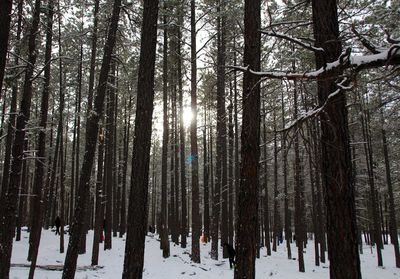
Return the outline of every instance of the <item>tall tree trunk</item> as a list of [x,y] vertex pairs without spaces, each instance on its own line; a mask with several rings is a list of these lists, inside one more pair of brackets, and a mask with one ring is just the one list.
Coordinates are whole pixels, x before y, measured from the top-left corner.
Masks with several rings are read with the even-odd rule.
[[[234,152],[235,156],[234,161],[235,166],[234,169],[234,181],[235,203],[234,205],[235,209],[235,236],[236,238],[237,224],[237,216],[238,216],[237,212],[238,208],[237,207],[239,188],[240,173],[239,152],[239,135],[238,112],[238,94],[237,77],[237,73],[235,70],[234,75],[234,85],[233,83],[234,89],[234,132]],[[234,65],[238,64],[237,63],[237,54],[235,50],[234,55]],[[236,48],[236,40],[234,36],[234,48]]]
[[203,217],[204,229],[203,233],[205,242],[208,242],[209,235],[210,229],[210,222],[209,201],[209,166],[208,162],[207,143],[207,131],[206,112],[205,114],[205,126],[203,132],[203,160],[204,158],[203,165],[203,174],[204,194],[203,198],[204,210]]
[[100,128],[98,149],[97,166],[96,192],[95,207],[95,218],[94,233],[92,251],[91,265],[98,265],[99,251],[99,244],[102,238],[103,234],[103,222],[104,218],[103,201],[103,182],[102,184],[103,178],[103,172],[104,138],[104,131]]
[[[75,184],[74,182],[75,187],[79,187],[79,178],[80,156],[80,132],[81,122],[80,117],[81,111],[82,89],[83,53],[83,42],[81,38],[80,43],[80,53],[78,67],[78,78],[77,82],[78,84],[77,93],[76,126],[76,143],[75,150],[76,154],[75,159]],[[79,249],[78,253],[83,255],[86,251],[86,231],[83,231],[81,237],[79,245]],[[77,195],[71,195],[71,200],[75,201],[75,206],[71,209],[73,210],[75,209],[77,200]],[[83,34],[83,6],[82,8],[81,31]],[[87,220],[88,214],[85,215],[84,225],[86,230]],[[89,206],[89,201],[84,205],[87,207]],[[75,189],[75,193],[78,193],[78,189]],[[71,220],[75,217],[71,214]],[[90,196],[89,194],[88,200],[90,200]],[[85,210],[87,213],[87,209]]]
[[118,24],[121,5],[121,0],[115,0],[113,6],[112,15],[105,45],[97,92],[94,102],[94,111],[88,115],[86,127],[86,139],[84,156],[82,164],[78,193],[77,204],[74,211],[74,219],[72,227],[72,233],[70,238],[62,276],[63,279],[70,279],[74,278],[76,267],[80,239],[85,230],[85,224],[88,199],[90,195],[90,178],[92,170],[99,128],[99,121],[103,113],[104,103],[104,99],[107,87],[107,81],[110,68],[111,57],[113,52]]
[[12,4],[13,0],[4,0],[0,2],[0,99],[2,96],[2,87],[5,69],[7,55],[7,51],[10,29],[11,18]]
[[268,178],[268,170],[267,147],[267,141],[266,118],[266,110],[265,101],[263,101],[263,113],[264,117],[263,122],[263,182],[264,192],[263,203],[264,233],[265,237],[264,242],[267,249],[267,255],[269,256],[271,255],[270,232],[270,221],[269,214],[270,216],[269,203]]
[[[33,9],[33,15],[28,37],[28,61],[25,72],[25,79],[23,87],[23,93],[20,106],[20,111],[17,118],[17,122],[15,130],[15,137],[12,149],[12,154],[11,173],[10,173],[8,189],[4,200],[1,201],[0,207],[4,207],[0,211],[1,214],[0,219],[1,224],[0,235],[0,264],[0,278],[8,279],[9,277],[12,244],[16,222],[16,218],[18,203],[18,199],[20,175],[23,160],[24,142],[26,132],[25,128],[30,118],[30,111],[33,92],[32,87],[33,82],[32,78],[37,56],[36,45],[36,38],[39,28],[41,0],[36,0]],[[7,6],[4,9],[7,14],[2,20],[9,17]],[[7,24],[2,25],[2,27],[7,28]],[[7,39],[5,35],[3,39]],[[2,31],[7,32],[2,28]],[[6,45],[8,40],[5,40]]]
[[[225,27],[226,23],[225,16],[225,0],[219,0],[217,8],[218,17],[217,22],[218,29],[217,34],[218,47],[217,58],[217,163],[217,175],[221,176],[219,180],[221,197],[220,201],[221,213],[221,243],[228,243],[228,195],[227,172],[227,159],[226,136],[226,122],[225,95],[225,63],[226,57],[225,52],[226,48],[225,37]],[[223,258],[227,258],[228,256],[227,246],[223,246]]]
[[[297,132],[294,136],[294,151],[295,155],[294,168],[294,176],[295,206],[295,229],[296,243],[298,250],[298,264],[300,272],[305,272],[304,257],[303,250],[306,239],[304,229],[304,198],[304,183],[300,157],[299,136]],[[298,103],[297,84],[294,80],[294,97],[294,112],[293,119],[297,119],[298,115]],[[295,66],[292,67],[295,69]]]
[[[240,176],[240,183],[238,195],[238,216],[237,237],[236,245],[237,257],[234,278],[237,279],[242,278],[255,279],[256,231],[258,227],[258,180],[260,133],[260,91],[259,78],[248,71],[245,71],[243,81],[243,114],[241,140],[242,144],[241,153]],[[245,45],[243,62],[250,70],[257,71],[260,69],[260,58],[261,54],[260,39],[260,32],[261,18],[260,14],[261,4],[260,0],[245,0],[244,25],[244,41]]]
[[120,233],[120,237],[121,237],[125,234],[126,230],[126,191],[127,178],[128,158],[129,148],[130,126],[131,128],[130,119],[130,114],[132,106],[132,99],[130,96],[128,105],[128,109],[125,114],[124,135],[124,152],[123,150],[124,156],[123,160],[122,181],[122,195],[121,200]]
[[198,163],[197,129],[197,60],[196,37],[196,23],[195,12],[196,8],[195,4],[195,0],[190,0],[191,14],[191,20],[190,18],[191,26],[191,109],[193,117],[190,127],[191,156],[192,181],[192,251],[191,258],[194,263],[200,263],[200,247],[199,242],[201,226],[201,221],[199,209],[199,183],[198,172],[199,168]]
[[228,107],[229,116],[228,123],[228,163],[228,178],[229,200],[229,216],[228,239],[228,243],[233,246],[234,228],[233,226],[234,222],[234,210],[233,212],[234,203],[235,191],[233,183],[234,181],[234,166],[233,164],[234,160],[233,155],[234,157],[234,135],[233,112],[233,104],[232,100],[233,100],[232,84],[231,82],[230,93],[230,103]]
[[[108,87],[107,91],[108,95],[106,99],[106,135],[105,158],[105,175],[106,179],[105,192],[106,197],[105,202],[105,231],[104,250],[111,249],[112,247],[112,233],[113,223],[117,220],[113,220],[113,193],[115,177],[114,152],[115,137],[114,132],[114,115],[115,93],[113,88]],[[108,82],[114,85],[116,79],[112,77],[115,73],[115,61],[111,60],[111,77],[108,78]]]
[[[167,221],[168,217],[167,194],[167,166],[169,130],[168,119],[168,38],[167,21],[167,17],[165,14],[163,17],[164,28],[163,33],[164,38],[163,39],[163,127],[162,150],[161,193],[161,236],[160,234],[161,242],[161,248],[163,251],[163,257],[165,258],[169,257],[170,253],[168,234],[168,225]],[[167,10],[166,2],[164,0],[164,9]]]
[[181,26],[183,23],[183,18],[184,14],[183,7],[183,2],[184,1],[180,2],[180,6],[178,18],[178,45],[177,49],[178,53],[178,87],[179,95],[178,99],[179,103],[180,121],[180,129],[179,133],[180,139],[180,169],[181,191],[181,221],[180,225],[181,241],[181,247],[186,249],[187,241],[187,212],[186,175],[185,149],[186,147],[185,140],[186,138],[185,133],[185,129],[183,111],[183,99],[182,64],[183,60],[181,55],[181,45],[182,35]]
[[273,248],[272,250],[276,252],[277,250],[277,244],[280,232],[281,232],[280,227],[280,221],[279,208],[278,201],[279,197],[278,186],[278,153],[277,134],[277,130],[276,109],[276,105],[274,108],[274,141],[274,190],[273,197],[274,195],[273,204],[274,207],[273,212]]
[[[37,158],[35,162],[35,169],[33,189],[33,195],[31,207],[31,214],[34,214],[34,218],[31,218],[31,231],[29,241],[29,246],[31,258],[31,264],[29,272],[29,278],[33,279],[36,266],[37,259],[40,242],[43,219],[42,217],[44,209],[43,206],[43,192],[45,192],[43,188],[45,175],[46,155],[46,131],[48,115],[50,89],[51,67],[51,60],[53,28],[53,24],[54,4],[53,0],[49,0],[47,7],[46,32],[45,62],[44,79],[44,85],[41,98],[41,107],[39,128],[40,126],[39,135],[37,141]],[[60,107],[63,106],[61,95],[60,98]]]
[[143,270],[145,237],[146,233],[147,217],[148,176],[149,168],[151,140],[153,104],[154,96],[154,75],[157,32],[158,0],[149,0],[144,2],[143,20],[141,38],[141,47],[137,91],[137,100],[132,165],[131,188],[130,195],[128,221],[128,227],[125,252],[124,267],[122,277],[124,279],[141,279]]
[[[283,163],[282,170],[283,174],[284,200],[284,214],[285,232],[285,236],[287,253],[288,259],[292,259],[291,248],[290,244],[292,239],[291,226],[291,218],[289,208],[288,184],[287,179],[287,151],[286,138],[287,134],[284,132],[282,135],[281,143],[282,147],[282,159]],[[281,96],[282,127],[284,130],[285,124],[285,107],[283,90]]]
[[[361,278],[360,263],[358,251],[358,243],[352,172],[346,105],[346,98],[345,93],[341,92],[332,98],[325,107],[325,112],[321,117],[322,178],[326,196],[325,200],[326,204],[328,249],[330,264],[330,279]],[[314,33],[316,47],[322,47],[325,51],[321,53],[316,53],[316,68],[324,67],[325,63],[334,61],[340,56],[342,49],[339,37],[339,30],[336,0],[319,1],[313,0],[312,2]],[[336,85],[335,81],[340,72],[336,72],[334,77],[322,77],[318,82],[318,97],[320,105],[324,104],[330,94],[339,89]]]
[[[29,192],[29,184],[28,186],[29,180],[29,172],[28,165],[26,160],[23,161],[21,180],[20,178],[20,189],[19,193],[20,195],[19,200],[18,211],[17,228],[16,241],[20,241],[21,233],[20,225],[27,219],[23,216],[25,216],[27,211],[25,207],[27,207],[28,201],[28,199],[23,195],[27,196]],[[25,142],[25,150],[27,150],[28,141],[26,139]],[[28,254],[29,256],[29,251]]]

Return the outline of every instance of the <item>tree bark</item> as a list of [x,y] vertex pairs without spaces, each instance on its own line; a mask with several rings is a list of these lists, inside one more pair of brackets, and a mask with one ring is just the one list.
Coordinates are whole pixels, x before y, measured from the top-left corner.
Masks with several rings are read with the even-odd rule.
[[[165,258],[169,257],[170,253],[169,243],[168,236],[168,216],[167,193],[167,184],[168,144],[169,136],[168,113],[168,38],[167,21],[167,17],[165,14],[163,17],[164,28],[163,32],[163,127],[162,150],[162,156],[161,187],[161,236],[160,234],[161,242],[160,244],[163,251],[163,257]],[[164,9],[167,9],[166,3],[164,0]]]
[[128,220],[128,226],[123,273],[122,278],[141,279],[143,270],[145,237],[146,233],[147,217],[148,177],[149,168],[151,139],[153,106],[154,94],[154,75],[157,32],[158,0],[149,0],[144,2],[143,21],[142,25],[140,58],[137,91],[137,100],[133,151],[131,185]]
[[[256,232],[258,228],[258,181],[260,133],[260,91],[259,78],[248,71],[244,73],[243,84],[243,117],[241,139],[242,144],[241,153],[240,176],[240,183],[238,195],[238,221],[236,245],[237,256],[234,277],[235,279],[244,278],[250,279],[255,278]],[[257,72],[260,68],[260,58],[261,54],[260,39],[260,32],[261,18],[260,13],[261,5],[260,0],[245,0],[244,27],[244,40],[245,46],[243,63],[252,70]]]
[[[295,229],[296,243],[298,250],[298,264],[300,272],[305,272],[304,257],[303,251],[306,239],[306,235],[304,229],[305,225],[304,224],[304,182],[302,174],[302,170],[300,157],[299,136],[297,132],[294,136],[294,151],[295,155],[294,168],[294,176],[295,206]],[[297,119],[298,115],[297,84],[294,80],[294,97],[294,112],[293,119]],[[292,67],[295,69],[295,66]]]
[[192,182],[192,251],[191,258],[194,263],[200,263],[200,247],[199,242],[201,227],[201,221],[199,209],[199,185],[198,170],[199,170],[198,161],[197,128],[197,60],[196,37],[196,33],[195,0],[190,0],[191,14],[190,20],[191,24],[191,111],[193,116],[190,128],[191,156],[192,179],[191,184]]
[[[325,108],[325,112],[321,117],[322,176],[326,194],[325,201],[327,209],[327,224],[328,252],[330,263],[330,279],[361,278],[356,219],[350,150],[345,93],[341,92],[333,97]],[[334,61],[340,56],[342,49],[339,37],[339,30],[336,0],[319,1],[313,0],[312,4],[315,46],[324,48],[324,53],[316,53],[316,68],[323,67],[326,62]],[[335,91],[340,89],[336,86],[335,81],[340,72],[335,72],[335,77],[322,77],[318,82],[318,99],[320,105],[324,104],[329,95]]]
[[103,131],[104,130],[100,129],[99,138],[98,150],[97,165],[96,192],[95,207],[95,218],[94,233],[92,251],[91,265],[93,266],[98,265],[99,251],[99,244],[103,235],[103,222],[104,218],[103,201],[103,182],[102,184],[103,178],[103,170],[104,140],[104,136]]

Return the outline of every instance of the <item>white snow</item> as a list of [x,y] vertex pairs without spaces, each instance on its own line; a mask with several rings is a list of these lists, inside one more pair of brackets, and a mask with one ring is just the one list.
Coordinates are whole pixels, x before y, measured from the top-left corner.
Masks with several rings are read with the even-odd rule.
[[[215,261],[209,257],[210,244],[201,245],[201,264],[192,264],[189,257],[190,249],[190,237],[188,248],[184,249],[171,243],[171,257],[163,260],[159,246],[158,236],[148,235],[146,239],[144,278],[161,279],[190,278],[204,278],[208,279],[225,278],[233,278],[233,271],[229,267],[229,263],[227,259]],[[327,263],[317,268],[314,263],[313,241],[309,241],[305,255],[306,273],[297,272],[298,265],[296,260],[287,260],[285,244],[278,246],[278,252],[272,252],[272,256],[266,256],[266,250],[261,248],[261,255],[256,264],[256,278],[315,279],[329,278],[329,271]],[[121,278],[125,245],[125,239],[113,238],[112,250],[104,251],[102,244],[100,248],[99,265],[104,267],[94,271],[77,271],[75,278],[79,279],[88,278],[95,278],[110,279]],[[395,269],[393,247],[387,244],[383,250],[384,268],[378,268],[374,248],[372,254],[370,246],[364,246],[364,253],[361,257],[363,279],[396,279],[400,278],[400,269]],[[65,255],[58,252],[59,238],[51,231],[43,229],[38,261],[38,265],[62,265]],[[29,264],[26,260],[28,249],[28,234],[24,230],[21,242],[14,242],[12,264]],[[79,256],[78,266],[90,266],[93,232],[90,231],[87,238],[87,254]],[[19,267],[11,267],[10,279],[24,279],[28,277],[29,268]],[[51,271],[36,269],[35,278],[41,279],[48,278],[61,278],[61,271]],[[292,243],[292,256],[297,259],[297,251]],[[66,235],[65,247],[67,248],[68,235]]]

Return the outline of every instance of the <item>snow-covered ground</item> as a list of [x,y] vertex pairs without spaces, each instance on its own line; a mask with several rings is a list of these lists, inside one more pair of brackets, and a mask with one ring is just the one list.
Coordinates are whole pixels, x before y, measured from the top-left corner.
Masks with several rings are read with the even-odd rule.
[[[213,279],[218,278],[233,278],[233,271],[229,267],[229,262],[226,258],[218,261],[211,260],[209,255],[210,244],[201,245],[201,264],[192,264],[189,257],[190,249],[190,242],[186,250],[171,244],[171,257],[163,260],[159,246],[158,236],[149,235],[146,240],[144,278],[160,279],[195,278]],[[278,246],[278,251],[267,258],[265,249],[261,249],[261,257],[257,260],[256,271],[256,278],[315,279],[329,278],[328,264],[323,264],[318,267],[314,266],[313,244],[310,240],[305,257],[306,273],[297,272],[297,261],[287,259],[285,245]],[[125,239],[113,238],[113,249],[106,251],[102,250],[102,244],[100,250],[99,265],[104,267],[96,270],[77,271],[75,278],[79,279],[88,278],[116,279],[121,278],[125,245]],[[400,269],[395,269],[393,247],[389,245],[383,250],[384,268],[378,268],[374,250],[372,255],[370,247],[365,246],[363,255],[361,255],[362,273],[364,279],[400,279]],[[59,238],[53,232],[43,230],[39,254],[38,265],[62,265],[65,255],[58,252]],[[26,260],[28,249],[28,233],[23,232],[22,242],[14,242],[12,264],[29,264]],[[90,266],[93,231],[88,233],[87,254],[79,256],[78,266]],[[61,278],[61,271],[50,271],[36,268],[35,278]],[[28,277],[29,268],[23,267],[11,267],[11,278],[24,279]],[[297,258],[297,252],[293,244],[292,249],[293,258]],[[67,247],[68,236],[66,235],[65,247]]]

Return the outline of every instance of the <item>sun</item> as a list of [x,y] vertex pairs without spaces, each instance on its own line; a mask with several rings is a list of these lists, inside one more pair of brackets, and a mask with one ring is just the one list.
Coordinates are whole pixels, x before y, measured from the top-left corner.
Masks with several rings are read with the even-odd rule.
[[183,110],[183,119],[184,127],[187,128],[190,126],[193,118],[193,114],[190,107],[184,107]]

